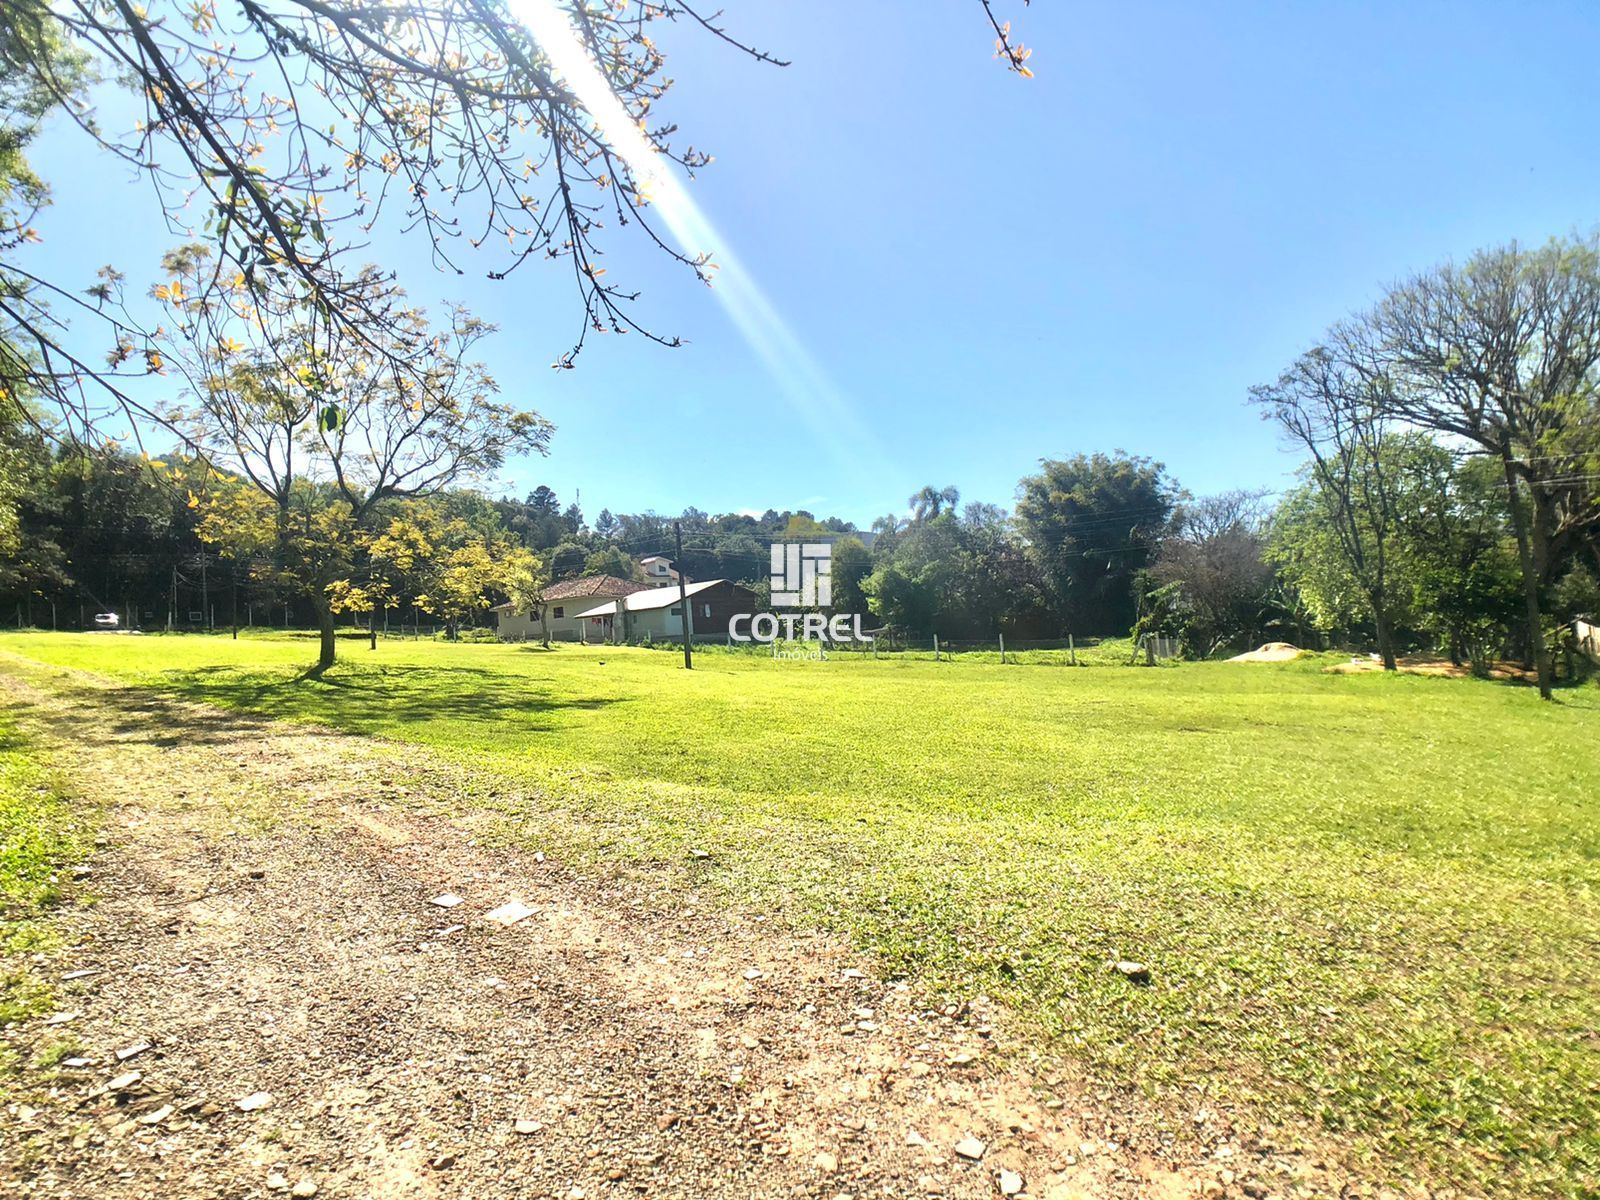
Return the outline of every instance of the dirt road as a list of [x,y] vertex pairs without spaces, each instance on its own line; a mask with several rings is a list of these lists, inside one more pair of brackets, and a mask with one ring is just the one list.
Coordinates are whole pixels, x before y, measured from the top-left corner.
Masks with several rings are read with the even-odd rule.
[[[4,1032],[23,1065],[7,1088],[0,1154],[0,1194],[76,1197],[492,1197],[1031,1196],[1055,1199],[1340,1193],[1309,1157],[1268,1151],[1204,1110],[1179,1149],[1103,1096],[1089,1099],[1021,1069],[999,1018],[977,1003],[940,1009],[831,941],[778,930],[758,913],[729,914],[695,891],[694,873],[715,863],[663,864],[667,887],[589,879],[534,852],[486,848],[471,812],[439,817],[464,780],[422,750],[178,703],[76,674],[27,672],[0,661],[0,696],[47,745],[83,800],[103,808],[104,843],[60,919],[67,945],[47,966],[60,980],[59,1021],[31,1020]],[[65,1063],[43,1068],[40,1057],[64,1039],[73,1043]],[[489,916],[509,903],[532,911],[505,925]]]

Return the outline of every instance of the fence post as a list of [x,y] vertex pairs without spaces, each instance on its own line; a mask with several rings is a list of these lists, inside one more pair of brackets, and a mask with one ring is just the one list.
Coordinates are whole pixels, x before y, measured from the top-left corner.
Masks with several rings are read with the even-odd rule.
[[1006,660],[1006,653],[1003,633],[999,633],[1000,660],[1001,664],[1005,664]]
[[936,662],[940,661],[939,641],[936,632],[933,636],[933,648]]
[[1077,665],[1073,635],[1069,632],[1068,638],[1069,646],[1069,652],[1071,665]]

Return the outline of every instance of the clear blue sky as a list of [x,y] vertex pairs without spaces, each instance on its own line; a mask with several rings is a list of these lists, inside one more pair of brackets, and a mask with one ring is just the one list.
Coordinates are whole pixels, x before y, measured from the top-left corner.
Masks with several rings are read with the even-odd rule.
[[[1599,220],[1600,3],[1562,3],[1103,3],[996,0],[1034,51],[1035,80],[1019,80],[995,62],[978,1],[727,0],[729,26],[794,63],[784,70],[756,65],[684,27],[659,36],[678,84],[664,112],[718,159],[691,191],[868,435],[826,447],[781,397],[769,370],[701,285],[641,253],[614,253],[609,277],[639,283],[652,325],[690,342],[676,351],[611,337],[592,341],[575,372],[549,370],[577,325],[564,269],[530,265],[503,282],[435,274],[422,248],[388,237],[373,250],[422,300],[459,299],[502,328],[485,353],[507,394],[541,411],[559,427],[548,460],[513,463],[503,482],[515,494],[545,481],[567,502],[580,488],[585,511],[802,508],[869,522],[928,482],[1009,506],[1017,480],[1042,457],[1118,448],[1157,457],[1193,492],[1282,484],[1295,461],[1244,402],[1247,386],[1270,378],[1327,325],[1398,276],[1488,244],[1590,229]],[[146,286],[170,237],[154,220],[147,190],[61,129],[34,156],[58,192],[38,258],[85,277],[109,260]]]

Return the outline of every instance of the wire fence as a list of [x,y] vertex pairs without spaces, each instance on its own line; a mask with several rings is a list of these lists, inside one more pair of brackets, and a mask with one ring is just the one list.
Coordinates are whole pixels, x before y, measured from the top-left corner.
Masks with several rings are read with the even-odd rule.
[[[1057,639],[1012,639],[1000,635],[987,639],[949,639],[933,634],[911,634],[898,629],[867,630],[863,641],[778,640],[737,642],[723,630],[694,633],[695,652],[779,660],[826,661],[830,659],[1081,667],[1148,665],[1171,661],[1180,655],[1176,639],[1147,635],[1141,639],[1068,635]],[[463,625],[453,629],[446,623],[410,617],[388,621],[378,618],[377,641],[441,640],[538,644],[544,640],[537,631],[498,636],[494,627]],[[316,626],[282,605],[240,605],[238,630],[252,637],[317,637]],[[120,628],[155,632],[228,634],[234,626],[218,611],[209,625],[201,613],[185,613],[168,626],[165,612],[133,610],[135,621],[124,621]],[[20,610],[13,628],[42,630],[94,628],[92,622],[77,623],[77,605],[69,618],[59,623],[23,619]],[[340,640],[371,637],[366,618],[343,617],[335,628]],[[635,637],[625,645],[666,650],[682,649],[681,635]],[[601,639],[577,640],[570,636],[551,638],[552,645],[601,647],[625,644]]]
[[[1179,649],[1175,639],[1097,637],[1046,639],[949,639],[881,630],[867,632],[868,641],[818,641],[814,640],[734,641],[723,632],[694,635],[696,653],[777,660],[836,661],[870,660],[962,664],[993,664],[1080,667],[1147,665],[1175,661]],[[632,645],[667,650],[681,650],[681,637],[673,636],[633,641]]]

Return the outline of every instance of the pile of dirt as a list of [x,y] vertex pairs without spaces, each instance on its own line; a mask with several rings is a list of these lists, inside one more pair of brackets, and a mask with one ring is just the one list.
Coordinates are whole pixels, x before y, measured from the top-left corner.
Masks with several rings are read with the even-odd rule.
[[[1403,656],[1397,659],[1397,669],[1400,673],[1453,678],[1467,678],[1474,674],[1472,666],[1465,664],[1453,664],[1448,659],[1432,656]],[[1488,678],[1533,683],[1537,682],[1537,673],[1512,662],[1496,661],[1488,666],[1486,673]],[[1325,668],[1325,673],[1350,674],[1381,672],[1384,668],[1381,659],[1374,656],[1362,656]]]
[[1293,660],[1308,652],[1287,642],[1269,642],[1252,651],[1235,656],[1227,661],[1233,662],[1276,663]]

